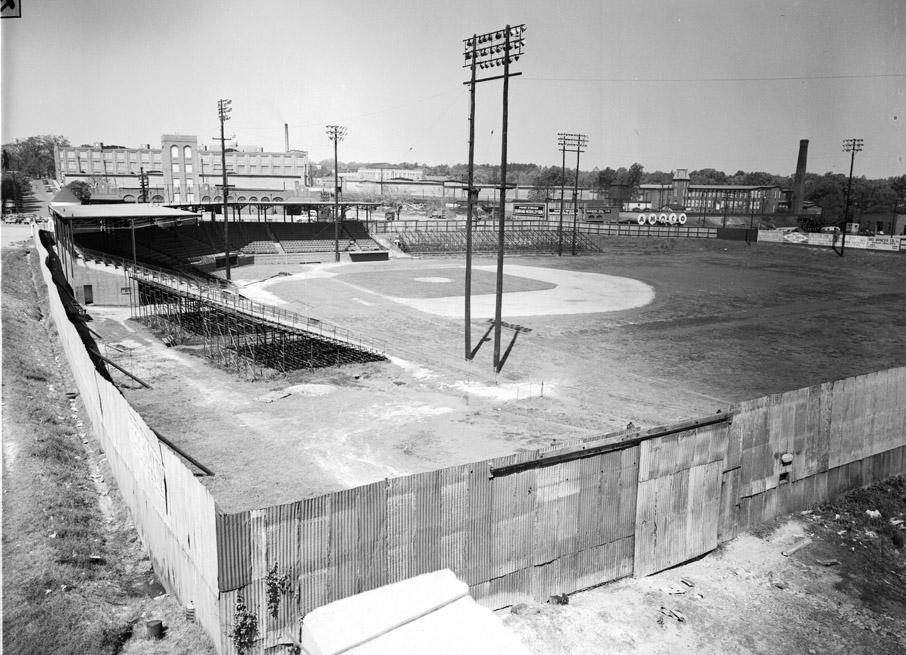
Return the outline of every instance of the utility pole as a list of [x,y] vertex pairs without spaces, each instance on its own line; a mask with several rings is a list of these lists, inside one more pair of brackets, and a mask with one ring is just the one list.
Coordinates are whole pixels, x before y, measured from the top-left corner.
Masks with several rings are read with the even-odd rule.
[[565,182],[565,152],[575,152],[577,156],[573,198],[573,223],[571,252],[574,257],[576,253],[577,230],[578,200],[579,162],[580,153],[587,149],[588,136],[580,133],[558,133],[558,143],[563,153],[563,163],[561,179],[561,199],[559,236],[558,241],[558,255],[562,255],[562,230],[563,198]]
[[[476,83],[503,79],[502,133],[497,266],[495,304],[493,365],[497,373],[500,369],[500,352],[502,317],[502,299],[505,222],[509,78],[522,73],[510,73],[510,65],[518,60],[523,55],[525,26],[521,24],[476,35],[464,40],[464,68],[470,68],[470,81],[464,83],[470,85],[470,110],[469,153],[467,201],[465,295],[465,359],[471,359],[471,308],[472,215],[476,192],[474,184],[475,87]],[[483,70],[503,65],[504,73],[476,80],[476,69]]]
[[338,142],[342,140],[346,136],[347,130],[346,126],[334,125],[326,125],[326,132],[330,140],[333,141],[334,147],[335,173],[334,177],[335,181],[334,188],[334,215],[335,259],[336,263],[340,261],[339,248],[339,197],[340,191],[338,179]]
[[103,142],[100,143],[101,156],[104,174],[105,185],[109,187],[109,182],[107,170],[106,161]]
[[140,167],[140,184],[142,203],[148,203],[148,179],[147,175],[144,171],[143,167]]
[[562,136],[558,136],[558,144],[561,148],[562,154],[561,177],[560,194],[559,220],[558,231],[558,256],[562,256],[563,228],[563,213],[565,182],[565,169],[566,147],[566,143]]
[[473,192],[474,178],[474,149],[476,84],[477,52],[478,35],[473,34],[471,41],[467,41],[466,58],[471,70],[470,89],[469,140],[468,165],[467,195],[466,246],[466,255],[464,309],[465,359],[469,361],[472,357],[471,334],[471,278],[472,256],[472,222],[474,198]]
[[225,257],[225,273],[227,281],[231,279],[229,234],[228,197],[229,187],[227,177],[227,172],[225,150],[225,143],[224,122],[230,119],[229,115],[232,110],[230,106],[232,101],[229,99],[220,99],[218,102],[218,112],[220,123],[221,158],[222,164],[223,209],[224,225]]
[[848,220],[851,197],[851,191],[855,153],[863,150],[864,139],[859,138],[843,139],[843,152],[847,152],[851,153],[851,162],[846,197],[845,209],[843,219],[840,225],[841,233],[841,244],[839,252],[834,248],[838,255],[842,257],[844,253],[846,232]]

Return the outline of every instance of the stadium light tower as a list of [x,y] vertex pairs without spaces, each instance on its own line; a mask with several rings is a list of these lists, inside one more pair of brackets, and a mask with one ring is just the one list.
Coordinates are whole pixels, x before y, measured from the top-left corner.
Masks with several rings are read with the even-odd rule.
[[328,137],[334,144],[335,175],[334,194],[334,214],[335,258],[336,263],[340,261],[339,248],[339,194],[338,171],[338,142],[343,140],[347,133],[347,128],[343,126],[334,124],[326,126],[326,132]]
[[562,256],[563,205],[564,201],[565,175],[565,162],[566,152],[575,152],[577,156],[575,185],[573,197],[573,222],[572,255],[576,256],[576,231],[578,199],[579,155],[587,147],[588,139],[587,135],[575,133],[558,133],[558,144],[562,151],[563,157],[562,161],[560,205],[558,235],[558,256]]
[[839,252],[834,249],[841,258],[844,254],[846,231],[848,220],[851,196],[851,191],[855,153],[863,150],[864,139],[859,138],[849,138],[843,140],[843,152],[847,152],[851,153],[851,161],[843,220],[840,226],[841,232],[841,244]]
[[222,169],[223,205],[225,253],[225,275],[227,280],[231,279],[229,236],[228,195],[229,188],[228,184],[225,151],[225,143],[224,122],[230,119],[231,107],[232,99],[220,99],[218,102],[218,112],[220,124],[220,134]]
[[[465,356],[468,361],[473,357],[471,342],[471,275],[472,253],[472,218],[474,201],[477,195],[474,184],[475,88],[477,83],[503,79],[500,201],[498,231],[497,276],[495,302],[494,337],[494,355],[493,362],[496,373],[500,368],[500,352],[505,216],[507,156],[509,78],[522,74],[510,72],[510,65],[518,61],[523,54],[525,25],[521,24],[481,34],[476,34],[464,40],[464,68],[470,68],[470,80],[464,83],[470,86],[470,116],[466,238],[465,303]],[[503,66],[503,74],[476,79],[476,71],[493,68]]]

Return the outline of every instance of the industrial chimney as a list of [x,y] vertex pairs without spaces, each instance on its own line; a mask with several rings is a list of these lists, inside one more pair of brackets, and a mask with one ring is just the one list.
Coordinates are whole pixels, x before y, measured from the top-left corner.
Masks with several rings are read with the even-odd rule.
[[289,153],[289,140],[288,127],[288,123],[284,123],[285,141],[285,152]]
[[792,192],[791,206],[791,210],[794,215],[802,214],[804,197],[804,185],[807,162],[808,139],[801,139],[800,143],[796,170]]

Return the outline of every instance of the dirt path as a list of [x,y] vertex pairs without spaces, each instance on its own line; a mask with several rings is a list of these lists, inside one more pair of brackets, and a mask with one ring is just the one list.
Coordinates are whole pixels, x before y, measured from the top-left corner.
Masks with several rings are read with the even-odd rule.
[[[866,655],[906,653],[906,564],[901,550],[890,549],[884,558],[866,556],[866,547],[826,527],[840,513],[807,513],[779,522],[759,536],[744,534],[720,549],[696,561],[645,578],[627,579],[571,596],[568,605],[521,605],[500,613],[504,621],[536,655],[727,654],[772,655],[776,653]],[[788,557],[781,554],[805,538],[812,542]],[[900,511],[906,508],[906,496],[900,496]]]
[[[46,297],[34,257],[25,249],[2,249],[3,356],[3,651],[13,653],[213,653],[213,648],[197,624],[186,623],[181,607],[157,582],[102,452],[93,436],[51,324],[45,317]],[[170,629],[166,639],[156,643],[146,640],[144,621],[151,618],[161,618]]]

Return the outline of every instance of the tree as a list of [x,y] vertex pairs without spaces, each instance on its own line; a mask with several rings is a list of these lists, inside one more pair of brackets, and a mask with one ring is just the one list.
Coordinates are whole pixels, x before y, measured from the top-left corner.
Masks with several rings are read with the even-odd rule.
[[3,173],[2,178],[2,196],[4,208],[7,200],[12,201],[16,212],[23,212],[23,200],[31,195],[31,187],[30,182],[27,176],[21,173],[14,171],[8,171]]
[[690,172],[690,180],[692,184],[728,184],[728,176],[724,172],[711,168],[707,168]]
[[55,173],[54,152],[55,147],[69,146],[69,140],[63,136],[55,135],[41,135],[27,138],[3,145],[5,168],[21,172],[35,178],[44,177],[54,177]]
[[839,223],[843,216],[846,197],[847,176],[840,174],[826,173],[823,177],[807,176],[806,185],[805,199],[817,204],[822,210],[820,221],[813,221],[818,229],[824,225],[833,225]]
[[76,180],[69,183],[67,186],[73,194],[78,199],[83,203],[90,199],[92,193],[91,186],[86,182],[80,180]]
[[670,184],[673,179],[673,173],[658,170],[653,172],[643,174],[641,181],[646,184]]
[[615,181],[610,184],[613,187],[612,194],[617,201],[621,203],[630,199],[635,191],[641,183],[644,169],[643,165],[634,162],[629,169],[621,166],[616,172]]

